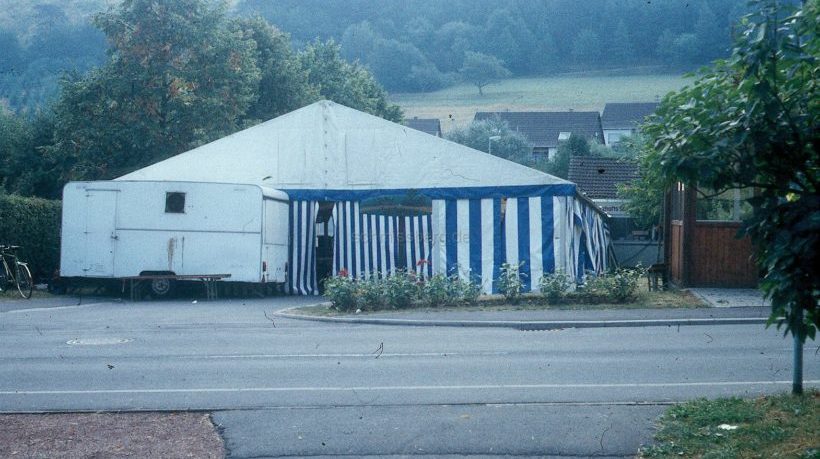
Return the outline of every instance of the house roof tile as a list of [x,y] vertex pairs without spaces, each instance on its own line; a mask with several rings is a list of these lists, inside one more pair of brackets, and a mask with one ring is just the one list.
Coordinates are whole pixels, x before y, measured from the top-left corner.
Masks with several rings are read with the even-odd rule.
[[636,164],[630,161],[619,158],[591,157],[587,156],[581,157],[571,157],[569,167],[568,180],[577,184],[579,191],[592,199],[617,199],[617,184],[629,182],[638,177],[638,169]]
[[601,118],[603,129],[634,129],[638,124],[642,123],[645,117],[653,113],[658,106],[658,102],[632,102],[628,103],[607,103],[604,108]]
[[411,128],[436,136],[441,136],[441,124],[439,119],[415,118],[404,120],[404,125]]
[[557,147],[559,134],[563,132],[569,132],[602,142],[603,134],[599,112],[573,112],[478,112],[475,116],[476,121],[497,118],[507,122],[512,130],[516,130],[528,138],[534,147]]

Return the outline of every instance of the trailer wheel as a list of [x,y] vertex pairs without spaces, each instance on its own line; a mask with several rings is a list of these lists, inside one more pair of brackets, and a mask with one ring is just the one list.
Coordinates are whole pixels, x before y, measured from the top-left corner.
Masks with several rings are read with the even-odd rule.
[[152,279],[149,286],[152,296],[159,298],[163,298],[169,296],[173,289],[173,281],[170,279]]

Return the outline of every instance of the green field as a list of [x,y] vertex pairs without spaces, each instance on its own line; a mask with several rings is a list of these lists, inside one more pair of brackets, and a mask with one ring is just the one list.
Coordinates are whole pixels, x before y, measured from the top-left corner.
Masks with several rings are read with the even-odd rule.
[[442,129],[446,132],[456,127],[468,124],[477,111],[564,111],[572,109],[578,111],[602,111],[606,102],[639,102],[656,101],[669,92],[683,87],[689,80],[680,75],[576,76],[565,75],[556,77],[507,79],[484,88],[484,95],[480,96],[475,86],[463,84],[428,93],[392,94],[389,100],[403,108],[406,118],[438,118],[442,120]]

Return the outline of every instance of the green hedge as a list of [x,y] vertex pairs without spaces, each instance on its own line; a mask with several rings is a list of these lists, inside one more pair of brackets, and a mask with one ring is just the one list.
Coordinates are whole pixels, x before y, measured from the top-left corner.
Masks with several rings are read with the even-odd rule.
[[18,254],[22,260],[28,262],[36,281],[48,281],[59,266],[59,251],[61,219],[61,201],[0,194],[0,244],[7,245],[18,245],[22,247]]

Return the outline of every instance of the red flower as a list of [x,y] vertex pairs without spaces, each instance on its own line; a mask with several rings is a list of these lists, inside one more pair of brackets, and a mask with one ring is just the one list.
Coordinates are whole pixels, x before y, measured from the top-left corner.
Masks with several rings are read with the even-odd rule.
[[349,273],[347,269],[345,268],[343,268],[339,270],[338,275],[340,277],[348,277],[349,275]]
[[428,260],[424,259],[419,259],[416,264],[416,266],[421,266],[426,265],[431,263]]

